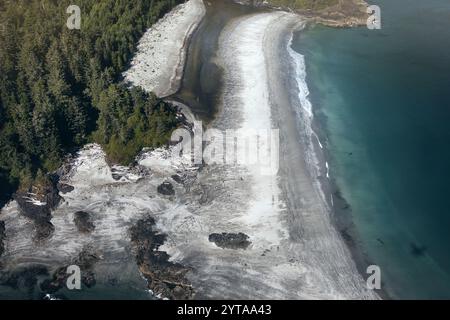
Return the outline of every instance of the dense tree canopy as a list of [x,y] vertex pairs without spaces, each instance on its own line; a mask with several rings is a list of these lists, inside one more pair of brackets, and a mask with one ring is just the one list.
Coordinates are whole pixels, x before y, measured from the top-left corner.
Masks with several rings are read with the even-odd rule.
[[71,30],[65,26],[69,15],[66,10],[73,0],[0,0],[0,197],[0,201],[7,199],[12,191],[21,186],[26,187],[34,181],[39,171],[48,172],[54,170],[60,165],[64,155],[85,143],[95,141],[103,145],[111,160],[126,163],[144,146],[157,146],[165,142],[176,124],[175,108],[138,88],[130,89],[121,84],[121,74],[126,68],[138,40],[147,28],[180,1],[158,0],[77,0],[76,4],[81,8],[81,30]]
[[268,3],[275,5],[284,6],[286,6],[293,9],[305,9],[318,10],[326,8],[335,5],[339,4],[339,0],[268,0]]

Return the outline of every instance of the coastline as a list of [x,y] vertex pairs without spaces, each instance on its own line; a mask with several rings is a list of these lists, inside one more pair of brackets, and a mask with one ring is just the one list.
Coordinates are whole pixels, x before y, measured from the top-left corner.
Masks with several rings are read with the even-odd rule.
[[259,8],[268,8],[273,10],[290,12],[298,14],[307,19],[309,22],[321,24],[325,26],[339,28],[356,27],[354,26],[366,25],[368,16],[365,10],[369,4],[364,0],[352,0],[340,1],[337,5],[331,6],[321,9],[314,10],[312,9],[303,9],[292,7],[292,5],[276,5],[271,3],[271,1],[255,0],[234,0],[237,2]]
[[[79,242],[69,219],[75,209],[86,208],[85,199],[95,200],[88,208],[94,212],[100,224],[94,238],[102,237],[105,250],[111,250],[108,236],[113,238],[112,252],[119,252],[111,261],[131,259],[121,248],[128,239],[122,238],[124,230],[149,211],[158,218],[157,228],[168,235],[168,241],[162,247],[175,261],[192,268],[189,278],[200,297],[215,298],[283,298],[366,299],[378,298],[364,288],[364,284],[349,255],[349,251],[333,227],[327,197],[318,192],[323,186],[315,177],[315,171],[310,171],[304,159],[309,141],[299,133],[296,114],[291,101],[295,100],[285,88],[291,88],[295,77],[285,77],[289,64],[286,50],[290,34],[304,23],[299,16],[280,12],[270,12],[259,20],[258,14],[238,18],[226,31],[228,37],[233,37],[231,30],[246,30],[246,36],[234,35],[232,46],[223,48],[239,53],[244,60],[240,67],[230,66],[224,68],[233,77],[228,84],[230,98],[219,111],[218,118],[212,122],[220,128],[251,126],[257,117],[257,127],[280,127],[281,142],[280,175],[276,178],[263,179],[250,168],[230,167],[210,167],[199,173],[198,180],[187,188],[177,187],[175,199],[149,197],[163,181],[183,170],[159,162],[151,157],[142,157],[139,163],[155,171],[155,160],[162,168],[158,173],[137,175],[123,167],[125,174],[119,182],[110,178],[113,174],[96,148],[79,153],[85,158],[76,170],[81,168],[75,181],[68,179],[77,189],[65,197],[68,201],[55,211],[55,224],[61,227],[52,242],[57,243],[50,251],[62,247],[68,250],[63,258],[52,252],[63,263],[81,249],[81,244],[87,244],[91,238],[83,236],[83,243]],[[253,243],[248,250],[240,251],[217,248],[207,240],[211,232],[245,232]],[[183,75],[179,59],[176,70],[169,79],[168,90],[173,90]],[[248,85],[255,79],[265,79],[264,83],[259,83],[268,95],[262,95]],[[239,40],[246,37],[253,41],[244,51]],[[190,37],[186,32],[180,55],[190,44]],[[323,176],[325,160],[319,154],[319,175]],[[97,153],[99,163],[92,166],[89,152]],[[35,249],[31,238],[26,238],[27,244],[19,248]],[[266,76],[259,78],[259,68],[251,75],[254,66],[263,68]],[[10,222],[16,217],[16,207],[10,207]],[[67,233],[77,248],[68,246]],[[18,231],[26,222],[21,220],[16,222]],[[243,56],[243,51],[255,55],[256,59]],[[107,235],[111,225],[115,225],[113,235]],[[130,210],[125,217],[118,207]],[[250,61],[250,70],[241,68]],[[239,86],[243,86],[244,93],[239,95]],[[314,149],[320,146],[312,140]],[[92,182],[86,188],[84,180]],[[101,174],[95,178],[91,175],[96,172]],[[264,188],[269,180],[270,190]],[[32,234],[28,224],[26,233]],[[132,259],[129,268],[135,267]],[[229,195],[235,203],[229,203]],[[24,251],[30,256],[36,253]],[[253,111],[254,106],[263,107]],[[261,31],[255,36],[254,30]],[[229,107],[236,108],[232,113]]]
[[[310,165],[311,172],[316,175],[325,199],[328,205],[330,212],[330,217],[342,239],[346,244],[356,265],[358,272],[364,277],[369,276],[366,272],[368,266],[373,265],[373,261],[363,247],[361,238],[352,217],[352,208],[342,194],[341,190],[334,177],[330,169],[333,162],[332,156],[329,154],[328,143],[325,133],[324,123],[320,123],[317,117],[311,115],[311,121],[309,125],[311,128],[311,143],[312,145],[311,150],[315,155],[315,160],[318,165]],[[295,34],[307,31],[306,28],[310,27],[310,20],[305,24],[305,28],[301,30],[293,30],[288,46],[289,50],[295,52],[295,55],[301,56],[304,61],[304,77],[302,80],[306,88],[310,86],[310,82],[306,57],[305,57],[292,48],[292,41]],[[381,289],[375,290],[379,297],[383,299],[394,299],[382,282]],[[310,102],[308,97],[308,102],[313,111],[317,103],[313,101]],[[291,76],[295,77],[295,74]]]
[[228,22],[233,19],[241,16],[263,10],[251,6],[240,4],[235,1],[225,0],[217,0],[213,1],[205,0],[206,12],[204,18],[190,40],[189,47],[187,53],[186,65],[183,71],[183,76],[179,90],[169,98],[180,102],[186,105],[206,124],[212,121],[219,112],[221,92],[218,88],[222,87],[223,83],[223,70],[217,59],[218,40],[220,33]]
[[202,0],[191,0],[176,7],[148,29],[139,42],[137,52],[130,63],[130,67],[123,75],[125,80],[129,85],[141,87],[148,92],[154,92],[158,97],[163,98],[172,95],[179,89],[185,65],[187,51],[189,46],[190,40],[201,22],[206,12],[205,6]]
[[[313,127],[316,125],[309,106],[299,104],[298,92],[290,92],[289,101],[285,101],[278,95],[276,100],[281,102],[276,103],[272,109],[274,113],[278,112],[279,124],[286,128],[291,133],[286,135],[280,144],[283,148],[280,153],[283,158],[280,162],[285,195],[292,209],[291,213],[293,221],[298,220],[311,219],[306,214],[294,211],[301,207],[301,203],[296,203],[298,195],[303,198],[306,190],[315,190],[316,195],[310,195],[311,199],[315,199],[312,204],[311,212],[323,216],[315,223],[308,222],[308,228],[319,230],[318,223],[322,224],[322,228],[335,237],[337,242],[342,242],[334,249],[341,253],[334,259],[343,259],[347,260],[343,265],[347,264],[350,271],[347,275],[362,287],[366,287],[361,274],[353,264],[358,262],[353,260],[352,254],[341,236],[337,234],[336,226],[333,220],[330,204],[331,194],[326,176],[328,175],[325,156],[322,152],[322,146],[318,139]],[[272,46],[273,56],[284,57],[288,60],[293,57],[287,57],[292,33],[303,27],[306,22],[296,23],[292,22],[284,31],[282,36],[269,42]],[[285,67],[296,63],[292,60],[284,66],[270,65],[270,60],[268,60],[272,72],[268,73],[275,77],[269,82],[278,83],[277,79],[274,75],[278,74],[278,80],[287,72],[291,75],[290,80],[285,80],[274,92],[283,92],[283,87],[292,88],[298,85],[295,80],[299,75],[292,72],[296,67]],[[302,175],[293,170],[301,157],[305,171]],[[292,232],[307,234],[306,229]],[[324,252],[331,254],[330,248],[324,247]],[[296,191],[295,186],[304,184],[302,188]],[[306,157],[308,153],[314,152],[311,158]],[[296,118],[299,122],[293,124],[292,118]],[[301,143],[294,141],[296,135]],[[288,105],[298,110],[289,110]],[[280,108],[280,104],[285,104],[286,108]],[[367,297],[377,298],[370,293]],[[302,89],[308,89],[305,82]],[[290,117],[290,113],[294,113],[294,117]],[[325,275],[329,270],[324,270]],[[307,98],[307,92],[303,97]],[[306,102],[310,104],[306,99],[302,104]],[[304,203],[309,201],[303,199]]]

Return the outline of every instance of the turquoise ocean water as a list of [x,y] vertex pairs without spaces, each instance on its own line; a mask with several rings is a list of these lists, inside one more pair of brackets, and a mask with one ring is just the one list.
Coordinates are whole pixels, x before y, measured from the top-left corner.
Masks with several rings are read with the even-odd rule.
[[450,298],[450,38],[450,0],[378,0],[370,3],[380,5],[382,17],[382,30],[369,30],[365,27],[350,29],[336,29],[317,26],[295,34],[292,47],[305,56],[310,97],[330,157],[331,174],[349,205],[363,251],[381,268],[383,286],[393,298]]

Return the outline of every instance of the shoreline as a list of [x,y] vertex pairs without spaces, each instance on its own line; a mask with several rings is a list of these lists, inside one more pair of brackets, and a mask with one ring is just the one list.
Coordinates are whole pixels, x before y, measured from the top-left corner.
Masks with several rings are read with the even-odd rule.
[[229,0],[217,0],[213,1],[205,0],[206,12],[204,18],[190,40],[190,44],[186,56],[186,63],[180,88],[176,93],[168,98],[175,100],[189,106],[196,116],[206,124],[211,123],[219,112],[220,98],[222,93],[217,89],[223,86],[223,70],[218,61],[217,55],[218,41],[219,36],[228,21],[244,15],[262,10],[251,6],[245,5]]
[[[318,157],[322,174],[318,175],[321,188],[326,196],[325,197],[330,209],[330,217],[337,230],[350,251],[359,273],[363,276],[368,276],[366,272],[368,266],[373,264],[370,256],[366,253],[362,244],[360,236],[353,221],[350,205],[341,193],[340,188],[335,179],[330,173],[330,165],[333,160],[328,150],[326,138],[324,138],[324,124],[320,123],[317,117],[312,116],[311,122],[313,151]],[[382,282],[381,290],[375,290],[382,299],[392,299],[392,297],[387,291]],[[293,38],[297,32],[305,32],[309,26],[308,22],[303,30],[293,30],[292,34],[288,47],[299,55],[302,55],[292,48],[292,42]],[[305,60],[305,84],[309,86],[307,60],[302,54]],[[311,102],[312,109],[314,110],[314,102]]]
[[[323,125],[316,117],[312,116],[310,125],[312,132],[312,139],[313,151],[316,155],[319,163],[320,172],[317,176],[320,187],[325,195],[325,199],[329,206],[330,214],[330,218],[338,231],[349,250],[358,270],[362,277],[368,276],[366,272],[368,266],[373,264],[370,257],[365,251],[353,220],[351,211],[352,209],[350,205],[342,195],[339,186],[332,174],[330,176],[330,164],[333,160],[328,150],[326,138],[324,138],[324,130]],[[304,32],[310,26],[308,21],[302,30],[292,30],[292,34],[288,44],[288,48],[300,56],[301,54],[292,49],[292,42],[293,38],[297,32]],[[381,289],[375,290],[381,299],[392,299],[392,297],[386,290],[382,283]],[[309,86],[306,57],[302,55],[305,61],[305,84]],[[314,111],[314,103],[310,101],[312,109]]]
[[298,14],[305,18],[310,22],[321,24],[325,26],[337,28],[345,28],[366,25],[368,16],[364,9],[370,5],[364,0],[348,0],[344,3],[343,1],[336,5],[329,6],[325,8],[317,10],[292,8],[291,5],[275,5],[270,3],[270,1],[254,0],[235,0],[236,2],[259,8],[268,8],[272,10],[281,11]]
[[149,92],[154,92],[159,98],[164,98],[173,94],[178,91],[183,77],[183,71],[185,67],[187,53],[190,41],[206,13],[206,9],[202,0],[191,0],[177,6],[147,30],[140,40],[135,54],[130,63],[130,68],[123,73],[125,82],[132,86],[138,86]]
[[[293,219],[308,219],[308,217],[303,215],[301,212],[295,212],[295,209],[302,205],[295,202],[301,200],[294,198],[302,193],[301,190],[305,191],[312,187],[318,192],[318,188],[322,189],[320,191],[325,191],[324,196],[317,195],[312,197],[316,199],[312,211],[316,214],[321,214],[323,216],[319,223],[323,223],[322,227],[329,231],[332,234],[339,231],[333,229],[337,229],[337,227],[333,221],[332,213],[328,205],[320,205],[319,202],[323,201],[327,201],[329,194],[326,193],[327,191],[320,178],[316,180],[311,176],[324,176],[326,159],[318,153],[316,153],[317,159],[312,159],[311,163],[318,161],[318,166],[315,170],[311,166],[304,163],[308,175],[310,180],[308,183],[310,187],[304,186],[299,192],[295,192],[295,186],[305,182],[305,177],[301,178],[300,174],[296,179],[295,177],[299,172],[292,172],[295,168],[295,163],[298,163],[298,157],[303,157],[303,161],[305,161],[305,155],[308,149],[307,144],[312,143],[312,147],[321,149],[319,145],[320,142],[316,142],[312,134],[316,135],[315,132],[304,135],[303,137],[301,132],[305,133],[304,129],[309,130],[307,125],[312,125],[314,124],[304,122],[300,124],[298,123],[295,124],[291,122],[289,130],[291,134],[286,136],[285,141],[285,147],[281,152],[282,157],[284,157],[284,162],[282,159],[280,162],[284,171],[285,194],[291,193],[291,196],[287,195],[288,199],[291,203],[291,207]],[[277,45],[274,44],[272,49],[276,52],[273,56],[281,57],[283,56],[289,59],[287,50],[290,43],[289,36],[298,29],[299,26],[293,23],[283,31],[284,37],[281,37],[278,41],[272,41],[272,43],[277,43]],[[292,92],[289,98],[291,102],[285,101],[286,107],[282,112],[283,108],[278,107],[272,109],[276,112],[286,114],[279,118],[283,126],[286,127],[289,123],[288,117],[292,111],[295,115],[295,110],[290,109],[296,106],[300,108],[299,104],[292,101],[299,98],[297,97],[292,98]],[[346,262],[350,265],[356,263],[350,253],[345,251],[351,250],[350,249],[341,237],[343,247],[334,249],[342,251],[341,252],[337,259],[346,259],[347,256],[351,261]],[[355,269],[348,274],[349,277],[357,277],[351,281],[361,282],[360,286],[365,288],[365,284],[362,280],[362,274],[357,270],[355,264]],[[272,67],[273,72],[269,72],[269,74],[273,75],[278,73],[280,76],[286,72],[293,70],[294,68],[290,68],[284,69],[273,64]],[[296,82],[296,74],[295,77],[291,77],[291,80],[286,80],[284,86],[292,87],[292,81]],[[300,135],[299,142],[303,139],[303,143],[298,143],[298,146],[295,146],[294,137]],[[279,90],[273,90],[275,91],[282,92],[282,85],[279,85]],[[317,225],[309,224],[312,229],[317,228]],[[331,228],[327,227],[328,222],[326,222],[327,218],[331,224]],[[276,83],[276,78],[269,82]],[[300,132],[295,132],[300,127]],[[290,61],[290,64],[295,63],[294,61]],[[305,118],[306,113],[301,115]],[[301,121],[297,114],[296,118]],[[277,100],[281,100],[279,95]],[[286,165],[287,163],[291,163],[291,165]],[[283,146],[283,142],[279,145]],[[297,151],[293,152],[297,147]],[[341,238],[340,234],[337,238]],[[350,267],[349,271],[354,267]],[[297,183],[292,182],[297,180]],[[359,276],[361,280],[358,280]],[[307,233],[307,231],[302,232]]]

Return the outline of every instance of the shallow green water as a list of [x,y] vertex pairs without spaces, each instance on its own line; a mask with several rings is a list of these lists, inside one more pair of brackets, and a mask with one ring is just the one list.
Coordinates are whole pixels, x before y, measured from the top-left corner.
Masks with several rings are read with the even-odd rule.
[[311,96],[316,116],[324,132],[331,161],[331,173],[352,209],[352,216],[364,250],[373,262],[381,267],[383,284],[391,296],[398,298],[450,298],[450,189],[447,184],[450,177],[450,2],[445,0],[411,1],[398,0],[394,1],[370,1],[382,7],[382,30],[371,31],[366,28],[340,29],[317,27],[296,34],[292,48],[305,55]]

